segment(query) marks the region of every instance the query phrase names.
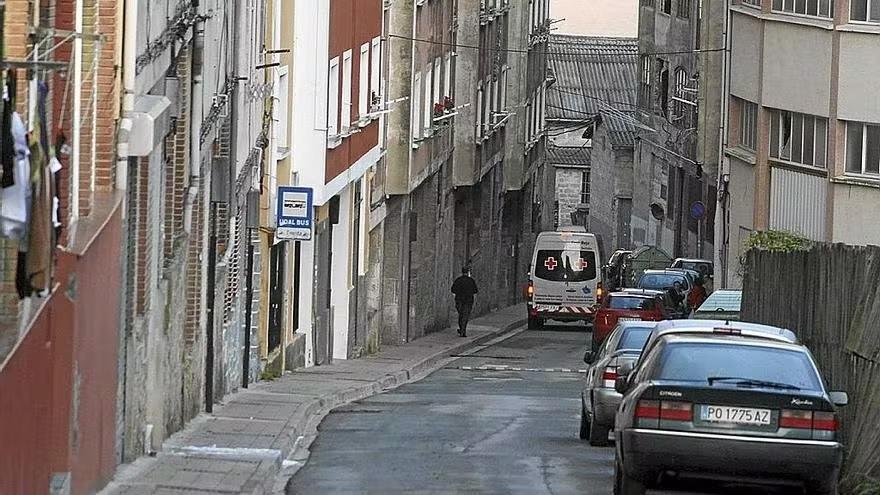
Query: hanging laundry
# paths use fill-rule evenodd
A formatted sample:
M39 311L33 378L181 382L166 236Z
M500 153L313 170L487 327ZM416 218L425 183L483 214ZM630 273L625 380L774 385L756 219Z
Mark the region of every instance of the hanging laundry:
M49 290L51 283L51 274L55 246L52 216L53 208L53 192L52 175L49 169L48 150L43 146L46 142L45 101L48 91L47 85L39 84L37 110L35 116L36 122L31 137L31 154L33 193L30 227L28 234L28 240L26 266L28 282L35 292L42 293Z
M5 75L5 85L3 89L3 102L2 115L0 115L0 169L2 169L2 173L0 173L0 187L5 188L12 186L14 183L15 154L12 133L12 116L14 112L16 88L16 74L14 70L8 70Z
M0 189L0 235L7 238L26 242L27 229L29 222L29 214L32 193L30 179L31 174L30 151L27 145L26 128L19 114L13 113L11 131L15 150L13 176L14 182L12 186Z

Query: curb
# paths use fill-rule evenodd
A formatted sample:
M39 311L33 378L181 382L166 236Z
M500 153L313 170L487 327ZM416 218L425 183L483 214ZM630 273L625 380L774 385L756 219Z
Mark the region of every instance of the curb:
M454 355L479 347L495 339L503 336L524 325L527 320L523 317L477 338L438 352L407 368L385 376L376 381L364 386L343 390L316 400L304 407L311 410L311 405L321 403L317 411L305 414L297 424L289 424L288 428L301 433L296 441L282 449L286 453L279 472L275 476L273 480L267 480L266 493L285 494L288 485L297 472L305 465L309 457L311 444L317 436L317 428L326 415L339 406L385 392L416 380L440 368L442 362Z

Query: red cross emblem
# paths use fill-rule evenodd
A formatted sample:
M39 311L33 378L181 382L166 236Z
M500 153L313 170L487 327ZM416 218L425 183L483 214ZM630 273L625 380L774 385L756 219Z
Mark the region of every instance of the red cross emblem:
M551 271L555 270L555 269L558 264L554 257L551 257L547 258L544 264L547 268L547 269Z
M578 270L581 271L585 270L585 269L589 267L587 261L582 258L578 259L578 260L576 265Z

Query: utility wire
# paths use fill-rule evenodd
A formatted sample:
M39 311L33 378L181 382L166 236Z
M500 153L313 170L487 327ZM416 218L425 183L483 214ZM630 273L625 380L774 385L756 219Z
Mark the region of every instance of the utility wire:
M725 48L708 49L701 49L678 51L654 52L633 53L629 54L625 53L595 53L583 54L569 53L554 51L545 51L522 49L484 47L472 45L468 45L431 40L398 35L394 34L390 34L386 37L416 42L441 46L451 47L455 49L465 49L484 50L492 52L500 52L526 54L535 53L535 54L569 56L575 58L597 57L602 58L618 58L630 56L665 55L694 54L703 53L722 52L726 50Z

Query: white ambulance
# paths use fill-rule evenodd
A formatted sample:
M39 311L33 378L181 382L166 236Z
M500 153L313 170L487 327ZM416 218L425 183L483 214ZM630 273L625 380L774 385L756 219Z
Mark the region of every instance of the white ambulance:
M542 232L538 236L533 255L527 290L528 302L528 323L530 329L542 328L546 320L592 322L597 301L601 296L601 272L598 265L600 258L599 248L596 236L583 230L578 231L573 228L554 232Z

